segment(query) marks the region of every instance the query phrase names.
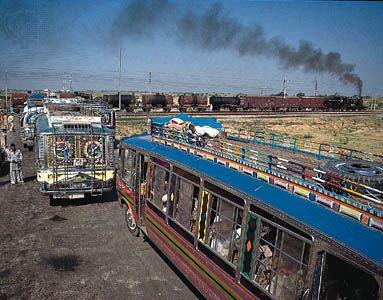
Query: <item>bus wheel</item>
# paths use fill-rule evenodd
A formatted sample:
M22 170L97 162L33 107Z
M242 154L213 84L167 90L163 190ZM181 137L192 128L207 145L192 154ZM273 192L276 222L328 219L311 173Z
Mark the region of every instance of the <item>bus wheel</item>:
M126 206L125 209L125 218L128 230L134 236L138 237L139 235L139 229L136 223L135 218L131 209L129 208L131 207Z

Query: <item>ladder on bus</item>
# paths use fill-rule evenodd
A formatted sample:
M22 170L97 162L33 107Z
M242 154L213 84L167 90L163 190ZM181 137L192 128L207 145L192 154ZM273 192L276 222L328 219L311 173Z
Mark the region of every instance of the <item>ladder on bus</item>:
M91 184L91 195L94 196L102 196L104 191L104 185L106 178L106 162L105 153L103 152L103 148L101 149L102 153L100 168L96 166L96 154L95 152L91 153L93 156L91 162L91 175L92 179ZM101 186L100 188L96 188L95 189L94 184L97 179L97 174L100 174L101 171ZM90 129L91 133L90 136L92 144L94 141L94 125L92 122L90 125ZM101 124L102 133L102 137L105 143L105 140L104 132L103 130L104 128Z

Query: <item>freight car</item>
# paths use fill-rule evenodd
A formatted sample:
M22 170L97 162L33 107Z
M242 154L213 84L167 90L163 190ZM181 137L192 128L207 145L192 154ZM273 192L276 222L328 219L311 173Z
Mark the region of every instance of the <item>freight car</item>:
M26 101L27 101L28 95L27 93L12 93L11 98L11 104L15 112L18 113L22 110Z
M153 108L157 109L161 109L162 108L164 112L170 112L171 109L173 105L173 97L170 95L157 94L153 95L149 95L145 94L146 95L142 95L142 110L146 112L150 112Z
M121 95L121 107L127 111L130 112L134 111L136 103L136 98L134 94L129 94L131 95ZM103 102L105 102L112 106L112 107L117 108L119 107L119 96L120 95L117 94L113 95L103 95Z
M321 97L286 97L286 98L278 96L240 96L240 107L244 110L248 110L287 111L315 110L322 110L325 102L325 98Z
M206 96L192 94L190 95L180 95L178 100L179 106L179 111L181 112L185 112L189 110L205 111L209 110L209 104L208 97Z
M218 111L222 109L228 109L231 111L237 111L240 107L240 99L239 97L227 96L211 96L210 99L210 104L212 108L213 111Z

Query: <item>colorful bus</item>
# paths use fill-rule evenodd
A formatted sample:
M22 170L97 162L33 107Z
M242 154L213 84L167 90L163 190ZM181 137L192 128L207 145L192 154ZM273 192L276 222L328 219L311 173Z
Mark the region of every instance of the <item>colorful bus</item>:
M37 179L39 183L41 192L50 195L51 199L58 198L82 198L87 194L98 196L113 189L115 180L114 153L114 142L112 131L103 125L100 117L92 117L80 115L80 107L72 104L61 107L56 103L36 118L36 144L37 166Z
M243 168L250 170L251 166L237 168L227 163L228 157L204 150L203 146L190 142L193 126L177 126L183 135L169 138L154 134L152 121L152 135L143 135L126 138L121 141L119 152L119 163L116 182L119 200L124 212L128 230L137 237L142 231L207 299L383 299L383 235L381 231L350 218L299 194L270 184L250 172L243 172ZM209 122L209 127L215 127L214 122Z

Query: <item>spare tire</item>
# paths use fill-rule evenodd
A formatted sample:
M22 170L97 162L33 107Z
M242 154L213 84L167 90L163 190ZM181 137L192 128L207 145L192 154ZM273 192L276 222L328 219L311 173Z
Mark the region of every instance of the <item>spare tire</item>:
M353 181L367 185L378 189L383 191L383 165L380 163L362 160L332 160L324 162L320 165L320 169L326 172L342 177L349 179Z

